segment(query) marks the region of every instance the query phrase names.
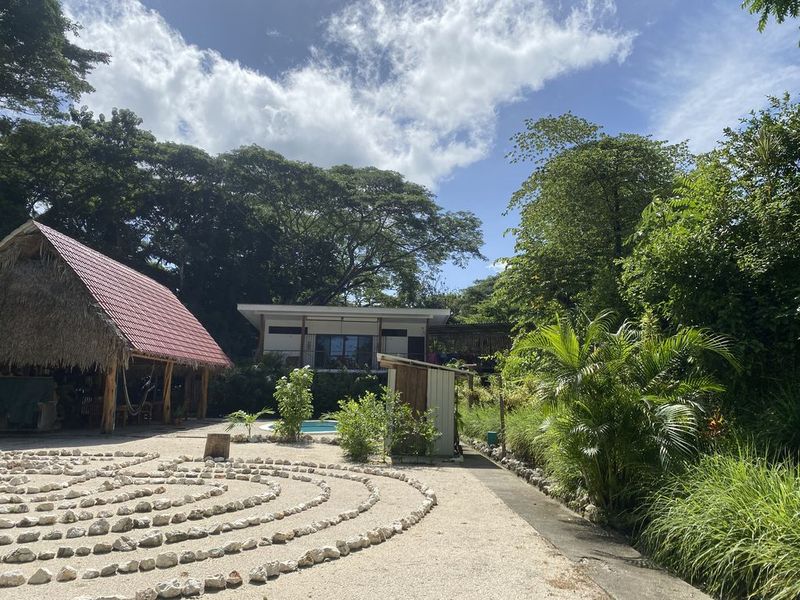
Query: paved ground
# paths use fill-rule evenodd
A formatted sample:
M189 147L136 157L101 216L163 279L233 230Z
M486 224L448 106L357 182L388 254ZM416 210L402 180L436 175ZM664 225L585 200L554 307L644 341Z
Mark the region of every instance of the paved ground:
M444 463L428 466L404 466L399 469L435 489L439 504L415 526L384 543L300 572L285 575L260 586L250 585L216 594L220 598L286 599L328 597L366 598L553 599L699 599L705 596L680 581L643 566L639 556L626 545L599 532L511 474L478 455L470 455L463 465ZM246 578L249 569L265 561L293 559L310 547L323 545L407 513L419 503L419 493L396 480L374 477L380 491L380 501L358 518L280 546L269 546L213 560L143 573L121 575L106 579L9 588L0 594L4 600L43 598L54 600L107 591L130 596L143 586L174 577L203 577L237 568ZM201 454L206 433L223 430L220 424L193 424L179 431L166 428L120 430L110 438L86 434L58 434L20 437L8 436L0 440L0 450L55 448L79 448L83 451L158 451L162 459ZM342 461L339 448L321 443L298 447L275 444L233 444L232 457L281 459L335 463ZM281 521L285 526L299 526L337 514L364 494L357 485L329 478L331 500ZM280 479L284 492L269 505L272 510L309 498L308 485ZM227 499L251 492L245 482L231 485ZM248 536L270 535L274 527L263 525L247 531ZM93 566L99 557L89 556L75 567ZM55 573L63 560L43 561ZM157 460L134 468L155 471ZM29 563L24 570L32 573L37 565ZM126 554L125 558L136 558L139 550ZM186 549L196 549L191 542L185 542ZM14 546L0 548L1 555ZM12 565L0 564L1 571Z
M616 600L709 600L708 596L680 579L655 567L623 538L588 522L532 486L523 483L520 479L474 451L468 451L465 458L465 467L470 469L476 478L500 498L510 508L558 549L565 556L580 567L584 573Z

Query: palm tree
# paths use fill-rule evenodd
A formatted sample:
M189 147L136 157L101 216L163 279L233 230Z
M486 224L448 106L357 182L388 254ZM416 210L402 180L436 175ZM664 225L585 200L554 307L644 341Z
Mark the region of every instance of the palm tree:
M257 413L250 413L240 410L227 414L225 418L228 423L225 431L229 431L238 425L244 425L247 429L247 436L250 440L252 427L261 416L274 414L274 411L273 411L265 407Z
M558 478L574 489L583 488L595 504L611 512L626 508L648 480L682 463L696 451L701 417L709 398L723 390L722 385L700 367L698 360L702 354L713 354L738 367L725 338L695 328L683 328L671 336L643 332L627 321L615 331L611 331L611 314L606 312L592 319L580 316L577 323L562 318L527 335L518 345L519 350L534 353L538 359L538 366L532 376L535 393L546 414L537 442Z

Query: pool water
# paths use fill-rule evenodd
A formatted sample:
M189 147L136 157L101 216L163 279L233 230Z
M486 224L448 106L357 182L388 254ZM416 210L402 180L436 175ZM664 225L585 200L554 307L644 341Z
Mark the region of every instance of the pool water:
M337 422L332 420L307 420L302 423L301 430L302 433L335 433L337 430Z
M301 433L311 434L318 433L337 433L337 422L334 420L305 420L301 426ZM263 425L259 428L266 431L272 431L274 427L273 423Z

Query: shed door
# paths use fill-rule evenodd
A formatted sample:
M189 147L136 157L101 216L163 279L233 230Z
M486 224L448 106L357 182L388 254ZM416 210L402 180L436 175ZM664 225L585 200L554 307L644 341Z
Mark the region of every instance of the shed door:
M435 425L441 435L434 444L434 454L441 456L452 456L455 438L455 411L454 407L455 401L455 377L453 372L437 369L431 369L428 382L428 391L429 407L434 410Z
M424 412L427 408L428 374L427 369L398 365L396 370L395 381L395 390L401 394L400 399L410 405L414 411L419 413Z

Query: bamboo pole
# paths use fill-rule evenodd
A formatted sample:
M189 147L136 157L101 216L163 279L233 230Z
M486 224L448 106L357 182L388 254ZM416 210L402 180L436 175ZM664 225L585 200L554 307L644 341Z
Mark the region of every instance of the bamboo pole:
M101 432L111 434L115 428L116 410L117 367L116 363L112 363L106 372L105 379L101 425Z
M170 423L172 420L171 407L171 396L172 378L174 363L172 362L167 362L165 366L164 375L162 395L163 404L162 411L162 419L164 424Z
M209 369L208 367L204 367L201 372L201 389L200 398L197 411L197 417L200 419L205 419L206 417L208 401Z

